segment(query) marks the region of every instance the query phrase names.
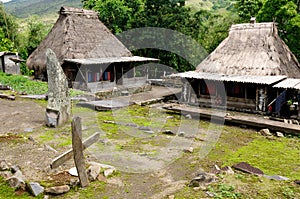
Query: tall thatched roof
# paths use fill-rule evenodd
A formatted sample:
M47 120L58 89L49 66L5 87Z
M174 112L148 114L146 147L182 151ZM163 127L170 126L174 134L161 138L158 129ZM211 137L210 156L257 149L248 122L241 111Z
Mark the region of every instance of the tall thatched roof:
M47 47L53 50L62 65L64 59L75 59L94 58L125 57L132 56L131 52L118 40L98 18L97 12L76 8L62 7L59 13L60 13L59 18L50 32L33 53L29 57L27 61L27 66L31 69L35 70L37 75L46 71L46 56L45 54Z
M211 54L198 65L196 71L200 72L217 73L227 75L245 75L260 76L283 75L294 78L300 78L300 67L299 63L286 44L282 41L278 35L275 23L256 23L252 24L241 24L233 25L230 30L229 35Z

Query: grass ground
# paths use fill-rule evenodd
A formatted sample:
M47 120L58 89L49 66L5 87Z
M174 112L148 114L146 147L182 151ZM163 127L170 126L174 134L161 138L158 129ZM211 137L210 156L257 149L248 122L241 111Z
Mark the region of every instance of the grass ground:
M183 153L178 157L173 159L163 168L164 174L159 174L155 171L143 173L133 173L122 170L107 180L120 180L123 186L116 186L102 182L92 182L88 188L84 189L73 187L69 193L56 198L150 198L153 194L162 192L166 190L166 185L173 187L172 183L182 180L190 181L201 169L208 172L216 165L221 166L232 165L239 162L247 162L263 171L269 175L280 175L288 177L290 181L276 181L236 171L234 175L218 175L219 181L210 185L204 190L196 190L188 186L175 190L171 193L176 199L203 198L208 197L206 191L214 194L213 198L300 198L300 186L296 185L293 181L300 178L300 139L296 137L268 139L257 134L254 130L228 126L221 126L204 121L192 120L171 113L167 113L163 110L146 106L142 107L134 105L117 111L95 112L85 108L73 107L72 111L74 115L79 114L91 119L84 122L84 128L97 127L106 134L100 138L108 139L110 144L114 144L114 152L119 153L125 152L135 155L145 155L154 159L160 157L160 149L168 146L176 136L166 135L162 133L166 128L176 132L183 130L181 126L194 127L200 131L191 139L194 153ZM42 144L48 144L57 149L63 151L71 145L70 124L57 129L50 129L43 127L31 134ZM222 131L219 138L206 157L201 157L201 150L208 137L208 132L212 129ZM0 178L0 198L33 198L26 193L20 195L8 186L4 180ZM156 134L146 134L136 127L123 125L132 123L138 126L146 126L151 128ZM114 121L122 124L105 123L105 121ZM99 144L100 149L105 149L107 145ZM43 106L44 102L38 102Z

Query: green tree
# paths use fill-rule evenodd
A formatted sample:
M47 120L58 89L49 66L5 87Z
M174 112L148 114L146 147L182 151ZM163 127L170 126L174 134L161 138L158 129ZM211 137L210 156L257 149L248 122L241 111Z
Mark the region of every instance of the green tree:
M237 11L237 13L240 18L240 22L249 22L251 17L255 17L257 16L260 9L262 8L263 4L263 0L238 0L235 5L235 7Z
M15 51L15 48L18 43L18 27L16 23L14 18L10 15L6 13L4 8L3 3L0 3L0 43L2 51Z
M280 36L286 43L299 60L300 58L300 37L299 24L300 20L299 7L299 0L266 0L263 6L259 12L257 18L261 22L270 22L274 21L278 24L279 34Z
M45 38L48 33L50 29L41 21L40 20L38 16L32 16L28 18L27 27L27 37L26 50L27 55L29 55L37 48L41 41Z
M118 33L129 29L132 27L131 25L135 19L136 14L140 11L142 3L141 0L135 0L137 1L129 0L131 1L119 0L82 0L83 6L84 8L93 10L98 11L100 20L114 33Z

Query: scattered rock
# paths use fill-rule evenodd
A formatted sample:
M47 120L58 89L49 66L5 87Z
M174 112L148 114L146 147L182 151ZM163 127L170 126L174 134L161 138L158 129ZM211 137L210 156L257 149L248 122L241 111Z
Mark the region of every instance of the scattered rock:
M221 171L225 172L227 174L234 174L235 173L230 166L226 166L222 168L221 167Z
M44 195L44 199L50 199L50 196L48 195Z
M174 116L167 116L166 119L174 119Z
M263 171L260 170L260 169L253 167L249 164L245 162L240 162L242 163L239 163L235 165L231 166L236 169L247 173L260 175L264 175Z
M194 149L193 147L189 147L189 148L183 150L184 152L189 153L193 153Z
M69 185L72 187L74 187L80 185L80 182L78 178L76 179L70 179L70 181Z
M1 173L0 171L0 176L4 178L4 179L8 179L8 178L12 177L13 174L9 171L2 171Z
M294 183L298 184L299 186L300 184L300 180L295 180Z
M141 126L137 129L144 131L152 131L152 129L150 127L146 126Z
M10 187L23 190L26 190L26 185L23 179L16 176L13 176L9 178L8 177L7 181L10 186Z
M280 181L285 180L283 181L291 180L289 178L282 176L278 175L274 175L268 176L270 175L264 175L265 178L266 176L266 178Z
M276 136L279 137L284 137L283 133L279 132L276 132Z
M24 132L33 132L35 130L32 128L26 128L25 127Z
M97 180L101 182L106 182L106 178L101 174L100 173L97 177Z
M180 137L184 137L185 136L185 132L181 132L183 131L179 132L178 136Z
M73 168L69 169L68 173L73 176L78 177L78 175L77 168L75 167L71 167Z
M215 195L215 194L208 191L205 192L207 196L212 197L216 196Z
M38 183L34 182L30 182L28 185L28 187L31 192L34 196L38 196L40 194L44 192L44 187L43 187Z
M9 170L9 166L7 162L5 161L7 160L0 160L0 171L2 171Z
M169 194L168 199L175 199L175 195L170 195Z
M200 187L201 184L209 184L217 181L218 178L217 178L215 174L207 173L204 172L199 174L193 179L192 179L189 185L191 187Z
M151 134L155 134L155 132L153 131L143 131L146 133Z
M101 169L101 166L99 165L94 164L94 165L89 166L89 168L87 170L87 174L90 181L95 181L100 173Z
M116 170L115 168L112 168L104 170L104 176L107 177L111 176Z
M71 188L67 185L62 185L64 186L59 186L47 188L45 190L46 193L56 195L62 194L68 192L70 189Z
M290 122L286 119L283 119L283 122L287 124Z
M115 185L119 187L123 187L124 185L121 179L117 178L110 178L106 180L108 184Z
M16 165L12 165L10 168L12 173L17 173L15 172L20 171L20 166Z
M192 118L191 114L187 114L186 116L185 114L185 118L189 119L193 119Z
M38 143L32 136L29 136L28 139L29 140L33 142Z
M262 129L258 132L263 136L272 136L272 135L269 130L270 129Z
M50 146L46 144L44 144L44 149L48 151L53 151L51 152L57 153L57 150L56 150Z
M168 135L175 135L177 134L172 131L170 130L165 130L161 133Z

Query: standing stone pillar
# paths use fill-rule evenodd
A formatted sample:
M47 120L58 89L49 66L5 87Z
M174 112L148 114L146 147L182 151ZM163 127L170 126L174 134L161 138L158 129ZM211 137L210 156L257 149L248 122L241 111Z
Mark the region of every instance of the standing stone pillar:
M52 127L56 127L62 125L68 121L70 117L70 98L69 93L68 82L66 77L55 54L51 49L46 49L47 64L48 86L48 103L46 111L46 125Z

